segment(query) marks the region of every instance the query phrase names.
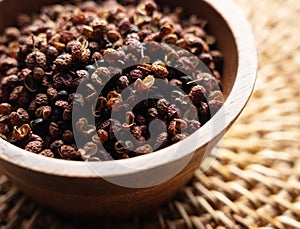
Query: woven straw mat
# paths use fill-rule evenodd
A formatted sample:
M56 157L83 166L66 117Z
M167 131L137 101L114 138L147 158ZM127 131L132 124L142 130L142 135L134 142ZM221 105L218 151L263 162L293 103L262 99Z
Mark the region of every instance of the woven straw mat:
M300 16L300 2L296 0L236 0L248 17L255 34L259 51L259 71L256 86L252 97L241 116L226 135L215 151L219 156L208 169L196 171L191 182L181 189L180 193L171 201L156 211L144 216L120 222L103 222L96 225L91 225L87 228L163 228L164 229L219 228L300 228L300 88L300 44L299 40L300 24L298 20ZM61 219L41 209L21 194L3 175L0 179L0 228L86 228L89 223L80 224Z

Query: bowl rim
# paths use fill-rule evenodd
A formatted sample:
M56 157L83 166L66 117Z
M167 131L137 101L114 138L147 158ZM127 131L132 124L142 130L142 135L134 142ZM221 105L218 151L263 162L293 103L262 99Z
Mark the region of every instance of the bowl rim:
M117 162L121 167L134 168L133 170L122 170L115 167L116 161L91 162L85 163L81 161L73 161L59 160L46 157L28 152L0 138L0 159L13 165L37 172L52 175L67 177L93 178L121 176L162 166L168 163L178 161L185 157L191 156L194 151L199 148L207 146L209 142L224 134L226 130L234 121L239 115L248 101L254 88L256 77L258 62L255 40L251 29L244 15L237 5L231 0L220 1L218 0L203 0L204 3L210 5L225 20L235 39L238 56L238 62L236 79L229 95L221 109L203 126L198 130L187 138L180 142L157 151L153 154L145 155L124 160L118 160ZM178 144L184 144L188 147L182 154L169 158L164 156L169 152L177 149ZM197 138L196 148L191 149L187 146L195 144L192 143ZM96 172L90 167L96 163L99 165ZM219 127L220 123L223 127L212 130L213 125Z

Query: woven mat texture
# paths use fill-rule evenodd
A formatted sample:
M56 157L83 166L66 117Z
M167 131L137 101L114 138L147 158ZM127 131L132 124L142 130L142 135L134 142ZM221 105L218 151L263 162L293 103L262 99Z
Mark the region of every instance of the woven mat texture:
M120 222L100 222L96 225L87 226L89 222L80 223L71 222L50 214L45 210L41 209L21 194L3 175L0 179L0 228L160 228L164 229L241 228L300 228L300 77L300 35L300 2L296 0L235 0L245 12L253 28L259 52L259 71L255 89L253 96L240 117L223 139L215 151L219 156L206 171L198 170L189 184L182 188L180 192L174 199L158 210L147 215Z

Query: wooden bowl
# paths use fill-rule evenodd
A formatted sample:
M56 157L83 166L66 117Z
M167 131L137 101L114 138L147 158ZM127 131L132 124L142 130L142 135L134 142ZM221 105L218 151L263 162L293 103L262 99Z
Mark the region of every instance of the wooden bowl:
M59 213L70 216L87 217L114 217L127 216L144 212L157 207L172 197L192 176L195 170L199 168L200 163L239 115L248 101L254 86L257 68L257 54L254 39L250 28L243 15L233 2L229 0L210 0L196 1L164 0L163 3L173 6L183 6L186 12L197 14L209 20L209 31L216 36L218 45L224 56L223 89L226 100L224 105L218 113L200 129L183 141L148 155L119 161L93 162L88 163L53 159L27 152L5 141L0 138L0 160L4 173L24 192L42 205ZM55 1L49 0L40 1L30 0L5 0L0 2L0 29L7 25L12 24L17 14L23 11L30 12L44 5Z

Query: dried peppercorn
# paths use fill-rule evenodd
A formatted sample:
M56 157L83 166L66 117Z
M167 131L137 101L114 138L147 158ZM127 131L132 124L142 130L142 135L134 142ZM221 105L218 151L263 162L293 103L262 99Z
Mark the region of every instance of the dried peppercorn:
M0 106L0 115L5 115L10 114L10 113L12 109L12 108L11 104L7 103L1 103Z
M45 75L45 73L43 69L39 67L35 67L33 70L33 79L38 80L39 80L43 79L44 75Z
M171 143L176 143L185 139L187 136L186 134L176 134L176 135L172 137L171 141L173 142Z
M44 142L42 138L38 135L34 134L33 133L30 139L30 141L40 141L43 145L44 143Z
M28 124L24 124L20 127L14 126L12 134L13 139L18 140L30 139L32 135L32 131L30 126Z
M30 151L28 152L36 153L36 154L40 152L41 152L42 148L43 147L41 142L39 141L32 141L30 142L25 146L25 150Z
M91 158L97 153L98 149L98 147L95 143L91 142L87 142L83 147L83 149L79 149L77 152L79 155L80 153L81 159L86 160L90 159Z
M187 131L190 133L192 133L199 129L201 127L201 123L199 121L195 120L189 120L187 123Z
M40 155L51 158L54 158L55 156L53 152L49 149L46 149L39 153L39 155Z
M35 51L27 55L25 62L27 67L33 69L34 67L38 67L45 68L47 63L47 59L45 54L39 51Z
M38 118L42 118L44 120L49 120L52 114L52 110L51 106L42 106L38 108L35 111L35 116Z
M140 140L142 136L142 132L140 127L138 126L133 126L133 129L132 127L131 132L133 136L136 140Z
M94 132L96 129L96 127L92 125L89 124L87 119L85 118L80 118L76 123L75 125L77 130L81 135L86 136L91 136Z
M118 80L117 84L119 89L119 90L123 90L128 87L130 82L129 81L127 77L128 76L121 76Z
M135 149L135 153L137 156L142 155L148 154L153 152L153 148L148 144L140 146Z
M187 128L187 124L186 121L185 121L181 119L173 119L169 124L168 129L168 133L172 136L176 135L176 134L180 133Z
M54 62L54 64L55 64L57 68L62 69L67 69L71 67L72 61L72 55L68 54L61 54L63 55L59 55Z
M9 127L8 124L2 123L0 123L0 133L1 135L5 135L9 133L10 129L9 131Z
M24 108L20 108L15 112L11 112L9 116L10 119L10 123L14 126L21 126L23 124L27 123L29 120L29 115L26 110L22 109Z
M101 144L103 144L107 141L109 137L107 131L103 130L104 129L99 129L97 132L98 135L100 140Z
M198 84L203 86L207 91L213 91L219 89L220 87L215 77L208 73L201 73L196 76L197 79L195 80Z
M167 109L167 117L170 118L178 118L179 116L178 111L179 109L175 106L177 105L174 104L170 105Z
M70 144L74 143L75 140L74 137L73 131L69 130L66 130L62 133L61 138L66 144Z
M189 94L190 99L196 104L198 104L204 101L205 98L206 90L203 86L199 85L195 85L197 86L194 86L191 90Z
M6 28L0 42L0 73L2 77L0 87L0 137L28 150L45 156L73 160L96 161L100 160L123 159L150 153L184 139L203 125L224 103L220 85L223 63L223 56L216 48L216 38L205 30L206 21L193 16L187 19L181 11L167 9L160 11L153 0L147 0L138 4L130 1L122 6L116 2L104 3L88 2L49 6L42 9L42 14L31 16L24 14L18 17L18 28ZM95 127L86 118L80 117L82 109L88 105L95 118ZM87 141L83 148L77 149L72 123L76 133ZM196 69L199 60L205 63L212 74L205 73ZM161 42L177 46L180 50L153 42L148 41ZM154 59L151 54L165 52L164 56ZM137 141L132 142L126 139L127 134L131 134ZM79 93L75 92L80 85L84 90ZM120 120L110 118L115 112ZM72 120L72 114L78 114L77 120ZM101 143L108 152L98 148ZM152 97L139 101L144 95ZM170 95L166 95L170 86ZM97 100L96 105L90 105Z
M35 96L35 100L34 100L36 104L41 106L44 105L48 105L48 96L45 94L38 94Z
M58 97L58 93L56 89L51 87L50 86L47 90L47 96L48 96L50 100L54 100Z
M166 148L164 147L168 146L168 134L167 132L164 132L160 133L157 137L155 142L154 149L157 150L162 148Z
M151 69L154 73L156 75L160 78L164 78L165 77L169 74L168 70L163 62L159 61L158 62L154 62L152 65L152 68Z
M58 124L54 122L51 122L49 125L49 129L48 133L51 138L53 139L57 139L59 135L60 130Z
M79 152L74 148L72 146L66 145L62 145L58 151L62 158L64 159L77 160L81 160L81 156L80 152Z
M58 154L60 149L64 144L65 143L61 140L57 140L53 141L50 145L50 149L53 153L57 155Z
M148 0L144 3L145 5L145 10L148 16L152 16L155 10L156 11L157 9L157 5L154 1L150 0Z
M143 72L142 71L138 69L135 69L131 71L130 74L131 79L135 80L139 78L140 79L144 78L143 77Z
M52 61L56 59L59 54L59 52L56 47L49 45L45 52L45 55L46 53L48 59L46 60L51 61Z
M153 107L148 109L148 114L147 112L148 116L149 121L151 121L158 118L159 114L157 109Z
M156 108L159 114L162 116L166 115L168 113L168 109L170 105L170 103L165 99L161 99L157 101Z
M5 38L7 42L14 40L17 40L20 36L21 34L19 30L15 27L7 27L4 32Z

